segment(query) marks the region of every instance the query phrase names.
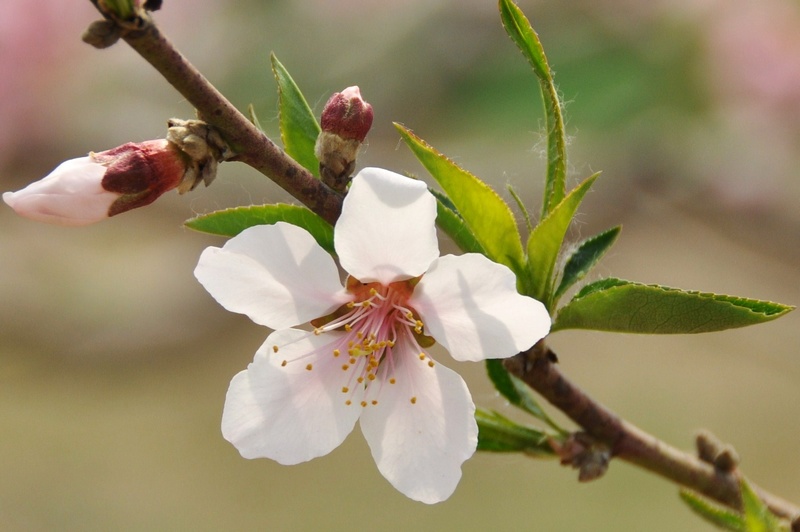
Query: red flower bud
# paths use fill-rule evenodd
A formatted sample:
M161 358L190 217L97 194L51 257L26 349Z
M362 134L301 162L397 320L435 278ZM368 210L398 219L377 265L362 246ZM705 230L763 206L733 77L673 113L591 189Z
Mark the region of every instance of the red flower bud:
M351 139L363 142L372 125L373 119L373 113L372 106L361 98L360 90L356 85L345 89L340 93L334 93L326 103L321 116L321 127L322 131L335 134L346 141Z
M320 172L323 182L335 190L344 193L353 171L358 151L372 125L373 113L371 105L364 101L357 86L347 88L340 93L334 93L325 105L321 117L321 132L317 139L315 150L315 154L320 162Z

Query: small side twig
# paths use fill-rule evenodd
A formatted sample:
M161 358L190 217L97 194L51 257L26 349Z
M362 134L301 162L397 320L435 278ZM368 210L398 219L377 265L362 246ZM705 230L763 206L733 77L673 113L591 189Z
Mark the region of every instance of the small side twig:
M147 13L141 11L133 23L121 29L121 38L149 63L182 95L195 107L203 120L218 130L236 156L231 159L246 163L268 177L331 224L335 223L341 210L342 196L325 185L289 156L240 112L184 57L162 33ZM110 23L119 23L102 10L99 4L94 4Z
M728 464L728 453L721 453L726 457L720 461L718 454L709 462L673 447L620 418L614 413L590 397L561 374L554 361L558 358L541 342L532 348L506 361L505 366L513 374L522 380L575 422L591 437L609 446L612 451L612 456L632 463L735 509L741 509L741 502L738 472L735 467L720 467ZM775 515L791 520L800 516L800 508L755 486L751 485Z

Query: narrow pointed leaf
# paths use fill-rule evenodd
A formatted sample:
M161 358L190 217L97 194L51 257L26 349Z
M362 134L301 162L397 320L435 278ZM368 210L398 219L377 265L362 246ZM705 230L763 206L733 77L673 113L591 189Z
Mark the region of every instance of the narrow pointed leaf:
M527 286L532 287L529 295L541 301L550 309L553 293L555 266L568 228L581 202L599 174L594 174L578 186L539 223L530 234L527 245L529 282Z
M684 503L694 512L708 522L722 529L737 532L745 532L748 530L742 516L732 510L713 504L691 492L687 490L680 490L680 496Z
M509 373L502 364L502 360L496 359L488 359L486 362L487 374L499 393L513 405L525 411L548 424L551 428L555 429L557 433L566 435L568 433L553 421L539 404L534 395L533 390L522 381Z
M543 457L554 457L554 452L548 442L548 434L530 427L520 425L493 411L487 411L480 408L476 410L475 417L479 427L478 444L478 450L494 452L523 452L529 455Z
M258 118L253 104L249 104L248 109L250 120L254 124L256 128L263 132L264 130Z
M291 223L307 230L326 251L334 254L333 239L333 227L320 217L305 207L286 204L246 206L222 210L198 216L186 221L184 225L189 228L202 232L231 237L252 226L273 224L280 221Z
M502 198L485 183L475 176L459 167L452 161L437 151L400 124L394 123L403 139L417 158L439 184L450 199L467 227L484 250L490 259L506 265L519 274L524 263L523 252L518 228L512 212Z
M439 198L439 194L435 193L437 197L437 214L436 223L455 243L464 252L485 254L485 251L467 226L462 218L453 209L449 207Z
M771 302L671 288L657 285L648 285L610 278L587 285L566 305L558 312L552 330L575 329L588 329L629 333L674 334L711 332L757 324L773 320L791 311L794 307Z
M285 151L289 155L315 176L319 176L319 162L314 153L316 140L321 130L317 121L306 100L290 75L273 53L271 57L273 74L277 82L279 95L279 121L281 136Z
M788 527L786 528L782 527L779 518L772 513L766 505L751 488L743 477L740 482L742 499L744 511L744 521L747 532L775 532L788 531Z
M499 5L502 22L509 36L532 66L540 85L544 105L548 143L547 154L547 170L541 218L545 218L562 200L566 193L566 140L561 105L550 68L539 38L526 17L512 0L500 0Z
M498 359L487 359L485 362L487 373L496 390L511 404L515 406L521 404L522 398L511 380L511 376L503 365L502 360Z
M513 187L509 184L507 187L507 190L514 200L523 216L526 224L526 226L529 232L533 229L533 225L530 216L526 207L522 199Z
M602 257L608 250L615 241L621 230L621 226L617 226L613 228L587 239L581 242L569 258L564 268L561 281L555 293L554 299L557 300L567 290L577 282L581 280Z

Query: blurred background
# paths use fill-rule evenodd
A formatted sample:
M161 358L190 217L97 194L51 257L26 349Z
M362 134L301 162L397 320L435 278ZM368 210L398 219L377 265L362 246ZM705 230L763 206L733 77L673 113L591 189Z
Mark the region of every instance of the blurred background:
M150 206L83 229L51 227L24 220L0 204L0 530L548 530L708 530L678 500L676 487L622 462L613 462L605 478L585 485L556 462L482 453L464 465L462 481L452 499L433 507L415 503L398 494L377 472L359 430L330 455L299 466L284 467L267 460L246 461L220 436L219 423L228 380L249 363L268 331L222 309L192 277L199 251L223 240L182 229L182 221L191 215L242 204L291 201L280 189L243 164L224 164L214 185L180 197L172 192ZM584 204L572 237L578 239L622 223L621 239L593 274L795 304L800 300L800 6L795 0L519 1L545 46L566 106L571 186L598 169L604 173ZM502 192L511 183L538 213L545 147L538 85L524 60L504 32L493 0L336 1L168 0L155 16L167 35L242 110L252 102L268 132L278 139L276 94L269 67L269 51L277 53L318 113L330 93L356 83L375 108L375 124L359 163L425 175L390 124L398 120ZM800 313L754 328L694 336L657 337L566 331L549 338L567 375L623 417L676 446L691 450L697 429L708 428L739 451L744 472L758 484L796 502L800 501ZM164 135L168 117L193 118L193 109L124 43L100 52L80 42L81 31L98 16L89 2L4 0L0 37L0 190L16 190L46 174L64 159ZM478 405L514 415L487 383L481 365L442 361L464 374Z

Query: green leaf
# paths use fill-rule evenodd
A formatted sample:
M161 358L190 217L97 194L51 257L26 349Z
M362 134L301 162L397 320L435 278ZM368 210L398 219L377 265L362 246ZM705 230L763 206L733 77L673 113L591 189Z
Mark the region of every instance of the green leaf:
M278 86L279 98L279 120L281 136L285 151L289 155L315 176L319 176L319 163L314 152L315 143L321 129L306 100L284 66L280 63L275 55L271 53L272 70Z
M104 7L112 12L122 20L127 20L133 17L134 13L134 6L132 0L104 0Z
M710 523L722 529L738 532L745 532L748 530L742 516L732 510L713 504L693 493L687 490L681 490L679 494L684 503L686 503L692 511Z
M334 254L333 239L333 227L320 217L305 207L285 204L246 206L222 210L195 217L185 222L186 227L202 232L231 237L252 226L258 225L271 224L281 221L296 225L307 230L326 251Z
M503 365L502 360L496 359L488 359L485 361L487 373L496 390L513 405L517 406L522 403L522 398L511 380L511 376Z
M656 285L648 285L610 278L587 285L566 305L558 312L552 330L575 329L587 329L631 333L672 334L708 332L747 326L773 320L791 311L794 307L769 302L716 294L688 291Z
M595 173L577 187L552 210L550 214L539 223L530 234L527 245L528 259L529 295L541 301L551 310L555 277L554 272L557 260L568 228L581 202L599 174Z
M621 226L617 226L585 240L579 244L568 260L564 268L561 281L554 295L554 300L556 300L567 290L577 282L581 280L602 257L608 250L615 241L621 230Z
M548 143L547 154L547 170L541 218L545 218L562 200L566 193L566 140L561 105L551 71L538 36L525 16L512 0L500 0L499 6L502 22L509 36L520 49L533 68L540 84L545 113Z
M400 124L394 123L404 140L418 159L443 189L454 205L465 225L485 251L486 256L495 261L506 265L518 274L521 270L524 256L517 226L512 212L499 195L480 179L459 167L452 161L437 151Z
M541 407L535 397L531 388L521 380L510 374L503 365L501 360L495 359L486 359L487 374L498 392L509 401L509 403L527 412L546 423L560 434L565 435L568 433L553 421Z
M531 221L530 216L526 207L522 199L513 187L509 184L507 187L508 192L509 192L523 215L527 228L529 232L533 229L533 225Z
M260 123L255 110L253 104L249 104L248 109L249 114L251 122L255 125L256 128L263 132L264 130Z
M747 532L779 532L784 530L788 531L788 527L782 527L779 518L772 513L766 505L751 488L743 477L740 482L741 491L744 513L744 521Z
M548 434L530 427L520 425L493 411L488 411L478 408L474 414L479 427L478 444L478 450L496 452L523 452L532 456L551 457L555 454L548 442Z
M485 251L465 223L456 211L446 205L440 198L441 194L431 190L437 198L437 214L436 223L455 243L463 252L468 252L485 254Z

